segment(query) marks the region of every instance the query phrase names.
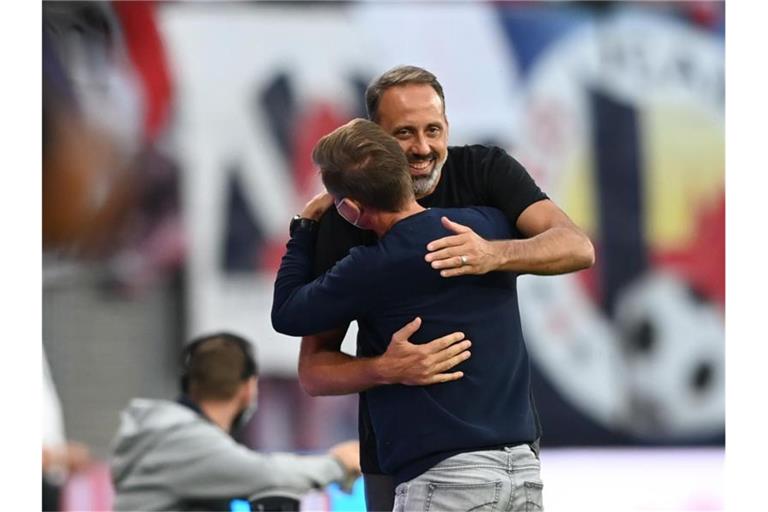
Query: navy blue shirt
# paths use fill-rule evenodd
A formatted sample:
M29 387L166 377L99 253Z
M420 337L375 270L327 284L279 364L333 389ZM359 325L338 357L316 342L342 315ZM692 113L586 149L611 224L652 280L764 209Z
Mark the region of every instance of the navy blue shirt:
M451 146L436 189L429 195L417 200L422 206L450 208L476 206L489 206L498 208L505 214L514 234L518 236L515 226L521 212L534 203L547 198L521 164L501 148L493 146L470 145L466 146ZM342 219L334 208L330 208L320 220L315 248L313 278L323 274L349 253L352 247L378 243L374 232L361 230ZM360 392L359 431L361 466L364 473L382 473L376 451L377 444L367 407L367 391ZM365 328L360 328L358 332L357 356L372 356L366 352L369 345Z
M455 368L464 372L464 377L456 381L428 386L389 385L371 389L367 393L369 411L378 442L378 455L381 468L399 483L419 475L441 460L458 453L492 447L533 442L538 435L530 398L529 362L521 330L514 272L492 272L485 275L444 278L424 260L427 243L450 234L441 224L440 217L445 216L472 229L487 240L512 238L509 222L502 212L493 208L476 207L457 209L433 208L398 221L376 245L356 247L325 274L313 280L314 239L311 233L299 232L290 240L276 280L272 316L273 328L285 334L300 336L321 332L357 320L361 330L367 331L365 353L377 356L385 351L393 333L417 316L422 318L422 327L411 338L412 343L424 343L453 331L462 331L473 342L472 357Z

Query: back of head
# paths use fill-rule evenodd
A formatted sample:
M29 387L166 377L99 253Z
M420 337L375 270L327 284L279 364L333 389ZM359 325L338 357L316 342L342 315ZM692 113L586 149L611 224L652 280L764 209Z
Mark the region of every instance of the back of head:
M366 90L365 96L368 118L374 122L378 122L378 109L381 98L384 92L391 87L402 86L413 84L422 84L431 86L439 96L443 105L443 114L445 114L445 100L442 86L434 74L420 67L407 65L409 66L398 66L387 71L370 83Z
M337 199L344 198L353 199L368 207L387 212L398 212L413 198L413 185L406 157L396 140L375 123L362 119L354 119L320 139L313 150L313 159L320 169L322 180L329 193Z
M182 391L196 400L228 400L235 396L241 385L251 377L257 376L258 370L251 344L242 337L225 332L202 336L192 341L184 351L184 369L181 383Z

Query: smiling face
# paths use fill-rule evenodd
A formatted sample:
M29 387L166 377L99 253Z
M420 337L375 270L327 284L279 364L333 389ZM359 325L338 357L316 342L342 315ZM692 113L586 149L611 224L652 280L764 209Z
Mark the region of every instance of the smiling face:
M407 84L390 87L383 92L377 111L378 123L385 131L396 138L407 158L417 199L426 196L433 192L440 178L442 168L447 158L448 123L444 113L444 106L437 92L429 84Z

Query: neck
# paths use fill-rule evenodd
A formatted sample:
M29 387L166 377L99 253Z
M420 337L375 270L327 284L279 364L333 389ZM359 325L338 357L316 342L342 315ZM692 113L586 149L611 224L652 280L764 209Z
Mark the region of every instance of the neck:
M229 433L232 427L232 424L238 412L238 405L233 401L203 401L198 403L200 408L209 419L225 431Z
M371 229L376 233L379 238L383 237L392 227L393 225L401 220L426 210L412 198L404 208L397 212L379 212L376 221Z

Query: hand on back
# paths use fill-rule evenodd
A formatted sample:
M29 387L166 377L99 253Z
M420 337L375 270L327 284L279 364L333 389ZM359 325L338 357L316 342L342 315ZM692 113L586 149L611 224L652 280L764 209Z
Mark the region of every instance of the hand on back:
M463 377L463 372L459 371L450 372L448 371L471 356L469 349L472 341L465 339L464 333L455 332L431 341L425 344L413 344L408 340L421 326L422 320L418 317L393 334L391 341L386 351L379 359L380 370L382 375L387 383L398 383L408 385L428 385L456 380Z

